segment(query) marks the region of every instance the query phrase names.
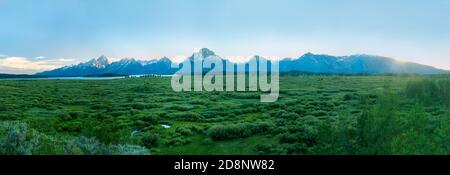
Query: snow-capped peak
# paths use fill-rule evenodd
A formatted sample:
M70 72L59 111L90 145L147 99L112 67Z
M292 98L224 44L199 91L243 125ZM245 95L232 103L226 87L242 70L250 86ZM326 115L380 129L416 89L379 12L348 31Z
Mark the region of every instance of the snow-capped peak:
M108 64L109 66L109 61L107 57L102 55L101 57L100 55L100 57L96 59L92 59L86 63L82 65L88 66L92 66L98 68L105 68Z

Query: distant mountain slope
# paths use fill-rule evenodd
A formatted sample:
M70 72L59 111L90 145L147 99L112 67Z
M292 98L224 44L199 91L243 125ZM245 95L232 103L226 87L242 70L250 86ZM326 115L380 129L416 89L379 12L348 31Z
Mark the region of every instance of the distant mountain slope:
M64 77L69 76L88 76L109 74L126 75L153 74L169 75L175 73L178 69L172 69L171 66L172 62L167 58L163 58L159 60L143 61L139 61L135 59L123 59L119 61L115 62L109 63L109 59L104 56L102 56L96 59L93 59L85 63L81 63L77 65L71 66L67 66L53 70L42 72L35 75L44 76L59 76Z
M103 74L102 72L109 64L108 58L104 56L102 56L96 59L93 59L85 63L81 63L77 65L73 66L67 66L53 70L39 73L36 75L45 76L62 76L64 77L69 76L67 77L74 76L83 76L92 75Z
M285 59L280 62L280 72L286 72L295 71L317 73L332 73L355 74L374 74L397 73L429 74L440 74L449 73L449 71L437 69L433 67L414 63L402 62L397 61L391 58L367 55L357 55L337 57L326 55L317 55L308 53L297 59Z
M443 74L450 73L449 71L437 69L433 67L414 63L402 62L397 61L391 58L367 55L361 55L343 56L339 57L327 55L319 55L308 53L296 59L284 59L280 61L280 72L290 72L294 71L298 72L344 74L374 74L397 73L424 74ZM134 59L123 59L119 61L110 63L104 55L96 59L93 59L87 62L72 66L67 66L53 70L42 72L35 75L44 76L87 76L107 74L129 75L148 74L153 74L168 75L173 74L178 70L171 68L172 61L165 57L158 60L142 61ZM217 55L211 50L204 48L187 58L190 62L197 61L202 61L206 58L210 57L221 60L225 63L229 61ZM251 59L264 59L263 57L256 56Z

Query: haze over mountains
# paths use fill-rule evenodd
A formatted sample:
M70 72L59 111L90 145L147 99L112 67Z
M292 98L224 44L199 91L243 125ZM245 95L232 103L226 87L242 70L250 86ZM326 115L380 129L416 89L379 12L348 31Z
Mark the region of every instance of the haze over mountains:
M280 72L294 72L317 73L342 74L384 74L389 73L398 74L402 73L411 74L445 74L450 73L450 71L438 69L430 66L407 62L400 62L390 58L378 56L366 55L337 56L323 55L319 55L308 53L298 58L285 58L279 62ZM148 74L167 75L174 74L178 69L171 68L172 61L166 57L156 60L145 61L127 58L114 62L109 62L108 57L103 56L77 65L67 66L53 70L42 72L35 75L44 76L59 76L63 77L72 76L87 76L108 74L125 75L135 75ZM202 60L208 57L213 57L221 60L225 62L228 60L217 55L211 50L204 48L187 58L192 61L198 60ZM263 59L260 57L256 56L251 59Z

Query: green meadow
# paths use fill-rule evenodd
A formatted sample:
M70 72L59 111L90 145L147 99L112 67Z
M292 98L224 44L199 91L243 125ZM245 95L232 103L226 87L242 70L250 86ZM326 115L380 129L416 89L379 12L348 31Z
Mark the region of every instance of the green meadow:
M150 77L107 80L46 80L24 81L0 81L0 154L104 154L111 155L134 154L169 155L214 154L224 155L261 154L289 155L346 154L389 154L450 154L450 75L424 76L402 75L345 76L335 75L282 75L280 79L280 97L276 103L260 103L260 92L174 92L170 85L170 77Z

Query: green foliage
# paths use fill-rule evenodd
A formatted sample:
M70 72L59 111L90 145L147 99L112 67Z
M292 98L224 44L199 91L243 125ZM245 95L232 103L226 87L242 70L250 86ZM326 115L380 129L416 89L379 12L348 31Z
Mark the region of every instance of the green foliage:
M248 137L254 134L264 133L270 131L270 130L272 126L270 123L242 123L238 124L222 125L217 125L212 127L206 131L207 135L213 139L214 140L225 140L239 138L243 138Z
M70 138L53 137L42 134L33 129L30 129L27 124L15 121L11 122L2 122L0 125L0 154L9 155L20 155L43 154L71 154L94 155L143 155L150 154L149 150L143 147L136 145L109 145L101 143L94 138L79 137L74 139Z
M94 155L149 155L150 151L143 147L135 145L121 145L123 144L116 145L108 145L101 143L94 138L80 137L74 140L65 141L63 142L65 154L71 154Z
M155 77L133 78L99 81L0 81L0 154L149 154L151 149L153 154L446 154L450 153L450 106L450 76L383 76L285 75L280 77L280 99L273 103L260 103L260 92L173 92L170 87L170 77ZM163 124L171 126L162 128Z
M361 102L366 106L361 116L357 117L356 124L344 125L334 122L327 123L320 129L319 152L324 152L332 154L431 154L448 154L450 151L448 144L450 140L448 136L448 132L450 128L450 122L448 113L441 116L433 116L426 112L422 103L432 103L439 105L429 99L431 94L439 96L445 96L446 91L435 91L434 81L418 81L409 82L405 90L408 97L418 100L411 110L400 113L399 95L388 92L380 96L376 105L371 107L367 106L367 100L362 98ZM345 126L349 129L342 130Z
M149 148L153 148L152 147L156 146L160 138L158 134L154 133L146 133L142 138L142 143L145 147Z
M192 112L174 112L176 113L171 113L167 115L167 117L174 120L183 121L198 121L202 119L203 119L203 115L202 117L200 114Z
M406 94L408 98L416 98L422 102L426 104L431 104L442 103L448 106L450 99L450 80L434 80L429 78L426 78L422 79L408 82L406 86L405 94Z
M0 140L0 154L26 155L30 155L35 148L39 145L39 136L35 130L29 129L27 124L18 122L4 122L0 125L3 135Z

